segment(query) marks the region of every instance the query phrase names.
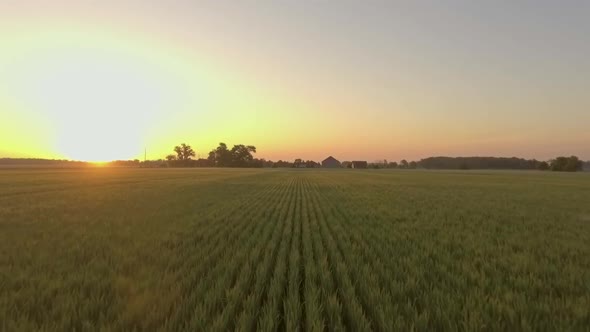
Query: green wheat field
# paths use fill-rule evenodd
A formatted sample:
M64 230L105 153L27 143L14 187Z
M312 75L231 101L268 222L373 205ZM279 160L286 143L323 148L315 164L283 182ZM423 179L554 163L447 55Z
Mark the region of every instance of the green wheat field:
M590 175L539 172L459 171L241 169L95 169L0 169L0 331L255 331L284 331L585 330L590 329Z

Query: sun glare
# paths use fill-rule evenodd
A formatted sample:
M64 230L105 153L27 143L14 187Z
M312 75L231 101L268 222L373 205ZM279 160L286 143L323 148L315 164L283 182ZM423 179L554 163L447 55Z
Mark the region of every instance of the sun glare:
M156 121L155 117L162 109L167 98L166 92L170 88L162 85L162 80L153 73L149 67L132 58L97 50L75 50L61 51L46 56L26 65L26 74L21 76L20 81L23 97L51 118L57 134L55 141L56 149L64 158L89 161L106 161L120 159L129 159L141 154L147 133L154 125Z

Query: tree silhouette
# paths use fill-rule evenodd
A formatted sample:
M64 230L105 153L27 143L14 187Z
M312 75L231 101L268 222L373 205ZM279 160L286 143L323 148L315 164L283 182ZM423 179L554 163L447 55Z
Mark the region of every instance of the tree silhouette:
M256 147L251 145L247 146L239 144L241 145L234 145L231 151L232 162L231 166L236 167L248 167L254 159L251 153L256 153Z
M548 163L544 161L543 161L538 164L538 169L541 170L548 170L549 168L549 163Z
M219 143L219 146L215 149L210 151L207 158L210 163L218 167L262 167L263 162L254 159L252 153L256 153L256 147L251 145L235 145L230 151L225 143Z
M465 170L470 169L538 169L544 169L545 165L540 161L534 159L528 160L520 158L510 157L512 158L500 157L430 157L418 161L418 165L420 168L431 169L461 169Z
M400 168L407 169L409 166L409 162L408 164L407 160L404 159L400 161L399 166Z
M213 150L209 152L207 160L208 160L211 165L215 166L216 156L215 150Z
M215 162L215 166L220 167L227 167L231 166L232 160L232 156L231 151L229 151L226 144L224 143L219 143L219 145L216 149L212 150L209 154L209 158L211 161L211 159Z
M191 148L191 146L184 143L180 144L182 145L174 147L174 152L176 152L177 156L177 160L182 161L187 161L189 160L196 155L195 151Z
M579 160L577 156L566 157L560 156L551 161L550 166L551 171L560 171L575 172L581 170L583 166L583 162Z

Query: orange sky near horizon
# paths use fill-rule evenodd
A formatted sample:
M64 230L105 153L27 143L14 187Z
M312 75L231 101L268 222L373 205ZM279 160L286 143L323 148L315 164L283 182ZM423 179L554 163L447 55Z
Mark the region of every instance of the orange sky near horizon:
M590 160L590 95L585 90L590 84L589 5L572 1L559 6L525 1L520 6L452 1L445 5L437 2L416 4L392 2L258 2L254 4L220 1L211 2L61 1L46 2L10 1L0 3L0 157L33 157L101 161L142 158L146 148L149 159L159 159L172 152L173 145L188 143L203 157L219 143L256 145L259 157L275 160L310 159L321 160L330 154L341 160L414 160L430 156L515 156L545 160L558 155L575 155Z

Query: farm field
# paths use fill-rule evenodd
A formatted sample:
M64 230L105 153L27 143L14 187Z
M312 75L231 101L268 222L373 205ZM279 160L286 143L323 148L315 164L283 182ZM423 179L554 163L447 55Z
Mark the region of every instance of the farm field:
M0 170L0 331L148 330L184 331L285 331L530 330L586 330L590 325L590 175L541 172L355 170L228 169L6 169Z

